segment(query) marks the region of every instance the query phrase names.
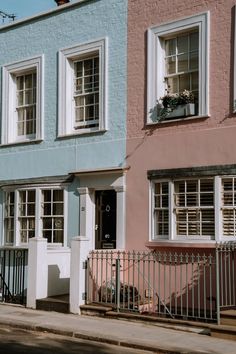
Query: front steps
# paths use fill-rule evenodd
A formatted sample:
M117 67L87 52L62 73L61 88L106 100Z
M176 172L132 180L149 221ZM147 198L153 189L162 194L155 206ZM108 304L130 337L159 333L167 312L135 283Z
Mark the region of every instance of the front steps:
M63 294L65 295L60 295L48 297L43 299L40 299L36 300L36 309L40 310L49 311L53 311L63 313L69 313L69 295L67 294Z
M236 341L236 309L231 309L229 310L225 310L220 312L220 325L218 326L214 326L211 330L211 336L224 339Z

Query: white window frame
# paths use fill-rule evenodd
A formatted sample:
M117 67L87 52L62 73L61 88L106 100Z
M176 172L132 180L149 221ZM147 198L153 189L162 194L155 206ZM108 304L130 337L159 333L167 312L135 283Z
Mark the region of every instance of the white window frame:
M1 145L23 143L43 139L43 127L44 105L44 55L35 57L9 64L3 66L2 71L3 76L2 103L2 132ZM37 89L36 102L36 133L32 135L17 136L17 122L16 99L16 76L23 74L34 70L36 71L37 82L36 91Z
M177 236L176 231L176 217L174 211L175 208L174 203L174 183L179 180L198 179L206 179L211 177L203 176L197 176L192 178L186 177L173 180L165 179L157 179L150 181L149 194L149 223L150 227L149 238L150 242L161 241L190 242L202 242L211 241L215 242L226 241L236 241L236 236L223 236L223 213L224 207L222 197L223 185L222 183L223 179L232 177L236 178L236 176L228 175L223 175L221 176L216 176L212 177L214 182L214 207L215 221L214 219L215 227L215 237L207 236ZM154 199L155 189L155 184L163 182L168 182L169 186L169 234L165 235L155 236L155 203Z
M19 192L26 190L35 190L35 237L42 237L42 223L41 202L42 190L50 189L48 190L57 189L63 190L64 202L64 210L63 208L64 216L64 224L63 243L48 243L48 245L59 246L63 246L63 247L67 246L67 227L68 221L67 223L68 217L68 191L67 187L60 184L54 184L52 185L29 185L22 187L7 187L3 189L5 193L11 192L15 192L14 219L14 239L13 244L9 243L6 243L5 236L6 236L5 229L5 199L4 197L3 214L3 225L4 245L9 246L27 246L29 243L21 243L19 229L19 214L18 210L19 198Z
M147 91L147 124L155 123L157 120L155 116L157 115L155 108L157 102L165 93L165 84L164 80L165 70L164 59L165 53L164 40L169 36L194 29L198 29L199 33L199 98L198 117L203 116L209 116L209 32L209 23L210 16L209 12L201 14L153 27L148 29L147 35L148 45Z
M63 49L59 51L59 69L58 102L58 137L88 133L105 130L107 129L107 64L108 60L107 55L107 38L103 38L95 41L82 44L69 48ZM74 74L74 67L73 63L79 59L88 57L98 52L99 60L99 122L98 127L91 128L77 129L75 127L73 93L74 95L74 86L73 82Z

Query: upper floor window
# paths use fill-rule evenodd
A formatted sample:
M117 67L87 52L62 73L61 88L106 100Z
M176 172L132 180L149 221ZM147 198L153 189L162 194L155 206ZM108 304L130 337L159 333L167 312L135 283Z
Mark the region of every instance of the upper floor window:
M33 71L26 74L16 76L16 103L17 125L17 134L20 138L20 136L35 136L36 132L36 106L37 84L36 86L37 80L37 75L35 71Z
M4 234L5 245L18 245L28 243L29 239L36 236L47 238L48 243L63 245L65 244L65 190L57 187L45 187L41 188L37 187L33 188L10 190L5 192Z
M25 142L35 140L42 139L43 109L43 57L38 57L4 66L3 69L3 98L2 121L2 144L7 144Z
M188 116L208 116L208 21L209 13L205 13L152 28L148 32L148 91L147 95L148 99L148 123L179 118L184 118Z
M59 54L59 136L64 136L74 134L78 134L98 131L106 129L106 67L107 63L106 52L106 39L96 41L67 49L61 50Z
M83 60L76 61L74 64L74 100L75 118L74 125L75 129L80 129L99 126L99 57L95 57L91 58L87 58Z

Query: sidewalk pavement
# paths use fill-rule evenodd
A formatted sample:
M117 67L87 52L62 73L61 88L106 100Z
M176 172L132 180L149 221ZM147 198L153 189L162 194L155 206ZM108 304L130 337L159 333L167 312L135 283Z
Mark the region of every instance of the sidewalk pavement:
M236 354L236 342L228 340L214 338L204 335L185 331L175 330L141 322L133 322L113 319L65 314L28 309L20 306L0 304L0 325L4 325L36 331L44 331L73 337L101 342L140 349L147 350L158 353L170 353L201 354L205 353L224 354Z

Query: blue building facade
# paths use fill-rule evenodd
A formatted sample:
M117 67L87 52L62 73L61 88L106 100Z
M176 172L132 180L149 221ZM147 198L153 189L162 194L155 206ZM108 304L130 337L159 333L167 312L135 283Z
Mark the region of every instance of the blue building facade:
M71 238L80 235L90 238L91 248L116 248L125 246L125 168L126 124L127 0L86 0L68 4L46 13L0 27L1 109L0 182L1 219L1 245L26 246L30 237L44 237L56 247L69 246Z

